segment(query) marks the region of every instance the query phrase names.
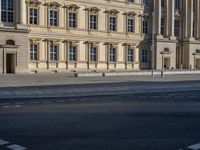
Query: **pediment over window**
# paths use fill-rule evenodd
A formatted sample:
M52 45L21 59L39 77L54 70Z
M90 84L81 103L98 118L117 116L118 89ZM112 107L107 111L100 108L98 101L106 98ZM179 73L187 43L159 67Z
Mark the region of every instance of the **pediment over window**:
M129 17L134 17L138 14L132 11L130 12L125 12L124 15L127 15Z
M123 46L132 47L136 47L137 43L123 43Z
M40 38L32 38L28 40L30 41L30 42L35 44L40 42L42 39Z
M43 3L38 0L26 0L26 4L28 4L28 5L33 7L37 7Z
M69 9L67 10L75 11L79 9L80 7L78 5L74 4L69 4L71 5L66 5L63 7Z
M99 12L101 10L99 8L95 7L89 7L91 8L86 8L85 10L95 13Z
M54 2L46 3L45 5L49 7L49 8L56 9L57 9L62 5L55 1Z
M164 50L160 53L163 54L171 54L172 53L169 48L164 48Z
M100 42L94 41L85 41L84 44L88 44L94 47L97 47Z
M63 40L62 43L66 43L70 44L74 46L78 46L78 45L80 41L78 40Z
M145 14L141 14L138 16L142 17L147 18L151 16L147 13L143 13Z
M103 44L109 46L113 48L117 48L119 43L111 42L106 42Z
M115 9L110 9L112 10L107 10L104 12L112 15L116 15L120 12L119 11Z

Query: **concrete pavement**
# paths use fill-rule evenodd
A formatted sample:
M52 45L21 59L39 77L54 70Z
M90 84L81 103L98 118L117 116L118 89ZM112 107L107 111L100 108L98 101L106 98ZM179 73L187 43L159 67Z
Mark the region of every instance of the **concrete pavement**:
M200 80L200 74L188 75L167 75L163 78L162 78L158 75L152 78L152 77L147 75L143 76L123 76L103 77L73 77L73 74L66 74L58 73L60 74L55 74L51 73L53 74L31 74L11 75L0 75L0 87L15 87L34 86L55 85L63 85L80 84L101 83L107 83L128 82L139 82L137 81L146 82L151 82L155 81L159 82L180 81L196 81Z
M68 76L64 74L50 75L39 75L19 75L1 76L0 83L0 98L31 98L54 97L63 97L86 96L104 95L127 94L149 93L162 92L174 92L183 91L200 90L200 75L169 75L164 78L157 76L153 78L148 76L142 76L134 77L136 76L116 77L90 77L76 78Z

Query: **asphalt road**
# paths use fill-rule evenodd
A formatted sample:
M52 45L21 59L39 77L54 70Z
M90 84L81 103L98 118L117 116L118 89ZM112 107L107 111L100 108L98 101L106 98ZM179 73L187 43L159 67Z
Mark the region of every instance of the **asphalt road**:
M196 144L200 143L200 101L199 90L192 90L187 92L151 93L134 95L136 94L103 95L97 96L66 98L40 99L19 99L15 101L7 99L8 103L0 102L0 150L4 150L8 149L19 150L27 149L34 150L182 150L187 150L187 147L193 145L199 148Z

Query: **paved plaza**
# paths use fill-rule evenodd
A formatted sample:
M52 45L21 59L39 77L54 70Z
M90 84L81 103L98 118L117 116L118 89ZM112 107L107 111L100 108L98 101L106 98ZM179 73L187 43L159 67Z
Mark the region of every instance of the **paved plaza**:
M104 77L73 77L73 75L67 74L31 74L27 75L14 75L0 76L0 98L30 98L53 97L61 97L84 96L104 95L121 94L132 94L145 93L166 92L187 91L200 89L200 75L168 75L163 78L159 76L152 77L150 76L142 76Z
M121 76L101 77L94 77L96 76L90 77L74 77L74 74L69 74L71 73L66 74L58 73L60 74L55 74L51 73L53 74L28 74L8 75L0 75L0 87L15 87L34 86L55 85L62 85L81 84L102 83L108 83L129 82L162 82L183 81L196 81L200 80L200 74L188 75L165 75L162 79L160 75L157 75L153 77L145 75L127 76Z

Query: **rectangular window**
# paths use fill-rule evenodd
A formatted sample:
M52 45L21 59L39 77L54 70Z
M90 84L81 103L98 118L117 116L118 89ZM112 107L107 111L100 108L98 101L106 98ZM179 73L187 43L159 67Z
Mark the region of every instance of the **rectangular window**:
M127 0L127 3L134 3L134 0Z
M76 61L77 59L77 46L71 45L69 47L69 61Z
M133 49L132 48L128 48L127 51L127 58L128 62L133 62Z
M50 10L50 19L49 17L50 21L50 26L58 26L58 11L54 10Z
M195 21L193 21L193 37L195 37L196 31L196 27L197 25Z
M147 63L148 61L148 51L145 49L143 49L142 52L142 61L143 63Z
M37 25L38 23L38 9L34 8L30 8L29 11L29 23L32 24Z
M127 31L130 32L134 32L135 28L135 19L131 18L130 17L127 21Z
M90 61L96 62L97 60L97 47L90 47Z
M165 7L165 0L161 0L161 7Z
M174 23L174 35L178 37L179 37L180 33L180 21L179 20L175 20Z
M150 4L149 3L149 0L143 0L143 4L146 5Z
M77 26L77 13L75 12L69 12L68 15L69 15L68 20L69 18L69 28L76 28Z
M174 6L175 4L175 9L180 10L180 0L175 0L174 3L175 3Z
M2 2L1 10L2 16L1 15L2 22L9 23L13 23L14 21L14 1L12 0L1 0Z
M96 31L97 27L97 15L90 15L90 29L95 29Z
M145 20L143 22L143 33L147 34L148 32L148 22L149 21Z
M165 27L165 18L161 18L161 26L160 31L161 35L164 35Z
M116 48L112 48L111 46L109 54L109 61L112 62L116 62Z
M38 45L36 44L31 44L30 47L30 60L34 61L38 60Z
M109 19L109 27L110 31L116 31L117 29L117 20L115 16L110 16Z
M58 59L58 45L50 44L50 60L53 61L57 61Z

